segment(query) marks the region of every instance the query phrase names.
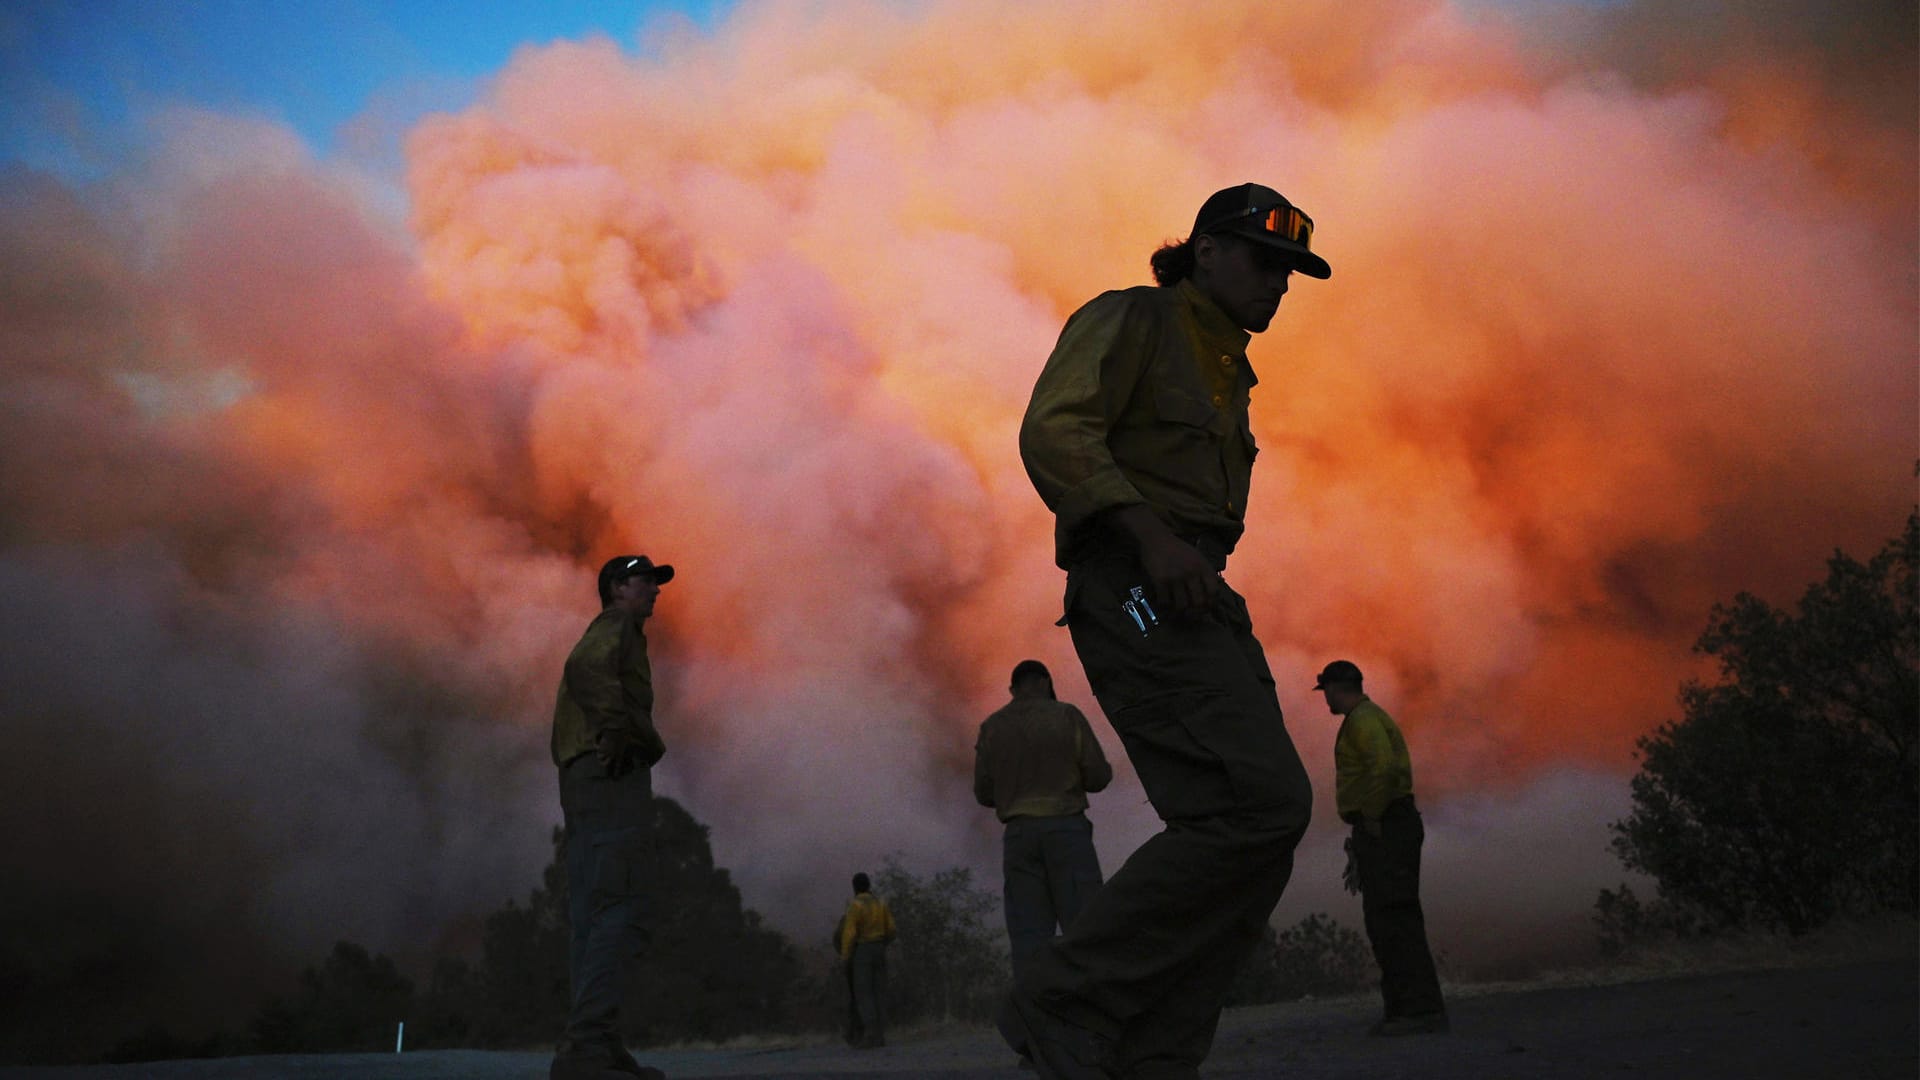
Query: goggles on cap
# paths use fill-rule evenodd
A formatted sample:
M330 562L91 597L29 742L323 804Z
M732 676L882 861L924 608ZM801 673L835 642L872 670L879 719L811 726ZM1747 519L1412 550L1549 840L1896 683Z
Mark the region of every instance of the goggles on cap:
M1292 206L1281 206L1268 209L1257 207L1238 212L1200 231L1208 233L1224 226L1237 224L1241 218L1255 217L1256 221L1246 223L1258 231L1309 248L1314 222L1305 214ZM1242 230L1247 225L1238 225Z

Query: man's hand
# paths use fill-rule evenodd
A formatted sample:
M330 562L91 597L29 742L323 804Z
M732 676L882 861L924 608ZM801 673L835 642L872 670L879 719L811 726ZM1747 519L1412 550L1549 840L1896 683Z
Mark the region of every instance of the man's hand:
M1344 846L1346 861L1342 871L1342 883L1345 891L1351 894L1358 894L1360 890L1358 864L1354 849L1353 839L1350 835L1346 840Z
M642 728L604 728L596 736L596 752L610 777L617 778L625 775L637 765L650 768L664 756L665 746L657 731L650 727Z
M624 728L604 728L596 734L596 754L609 777L618 778L630 772L633 767L635 754L637 750L635 732Z
M666 747L662 738L653 726L649 725L639 731L636 751L640 765L650 768L659 762L664 756Z
M1149 580L1153 601L1175 616L1192 617L1208 612L1222 588L1220 576L1194 546L1178 538L1162 520L1143 504L1117 509L1112 516L1113 524L1135 540L1141 565Z

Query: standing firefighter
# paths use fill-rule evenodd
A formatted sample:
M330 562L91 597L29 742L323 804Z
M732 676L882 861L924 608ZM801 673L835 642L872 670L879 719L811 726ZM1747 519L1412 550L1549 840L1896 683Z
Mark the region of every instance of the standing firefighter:
M1246 183L1205 200L1188 240L1160 248L1151 259L1158 285L1103 293L1071 316L1033 391L1019 439L1027 472L1056 519L1056 562L1068 572L1064 619L1090 684L1166 828L1141 846L1080 912L1071 927L1024 972L998 1020L1002 1034L1049 1078L1194 1078L1210 1049L1224 996L1242 960L1258 942L1290 875L1294 850L1310 819L1311 787L1283 722L1272 676L1242 599L1221 577L1241 533L1256 447L1247 412L1255 377L1244 352L1251 334L1267 329L1295 272L1326 279L1331 268L1309 249L1313 222L1273 189Z
M553 1080L608 1080L634 1076L664 1080L664 1072L636 1063L624 1046L619 1032L619 1005L625 989L625 973L641 942L639 890L645 873L652 808L651 768L666 751L652 720L653 690L644 629L663 584L673 579L673 567L653 564L646 556L622 556L604 564L597 580L602 609L568 656L558 693L552 736L552 758L559 768L569 897L571 1001L565 1033L549 1072Z
M1055 927L1067 927L1102 881L1088 817L1086 793L1104 790L1113 773L1083 714L1073 705L1056 700L1049 671L1037 660L1024 660L1013 669L1010 688L1013 700L982 722L976 745L974 788L978 802L994 809L1003 824L1003 901L1015 979L1055 936Z
M1335 741L1336 811L1353 828L1347 847L1362 897L1365 927L1380 970L1385 1015L1370 1033L1377 1035L1423 1034L1448 1031L1448 1021L1427 939L1419 896L1419 866L1424 834L1422 819L1414 804L1410 756L1402 734L1390 716L1362 691L1362 671L1350 661L1336 660L1320 672L1314 689L1324 694L1330 712L1344 717Z
M884 1046L886 974L885 948L895 937L895 922L885 903L871 892L870 878L864 873L856 873L852 880L854 895L843 916L838 933L839 954L849 983L851 1021L849 1027L849 1042L858 1047L868 1048Z

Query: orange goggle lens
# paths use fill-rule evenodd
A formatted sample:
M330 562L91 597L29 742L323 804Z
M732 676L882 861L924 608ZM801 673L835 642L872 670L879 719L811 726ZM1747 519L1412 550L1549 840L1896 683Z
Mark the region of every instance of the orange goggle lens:
M1312 220L1299 210L1289 207L1278 207L1269 211L1259 220L1263 231L1309 248L1313 227Z

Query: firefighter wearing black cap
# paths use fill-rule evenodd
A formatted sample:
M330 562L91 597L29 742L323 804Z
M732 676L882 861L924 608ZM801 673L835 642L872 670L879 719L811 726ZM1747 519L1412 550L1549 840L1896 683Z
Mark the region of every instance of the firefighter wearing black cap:
M1404 737L1390 715L1363 692L1363 675L1355 663L1338 659L1321 671L1313 690L1323 693L1330 712L1344 717L1335 742L1336 811L1353 829L1346 846L1362 898L1365 927L1380 970L1384 1012L1371 1035L1402 1035L1446 1032L1449 1025L1426 933L1419 897L1419 867L1425 827L1414 803L1411 760Z
M625 986L625 971L640 945L640 889L645 875L652 808L651 768L666 752L652 719L653 689L644 628L663 585L675 572L642 556L624 556L607 561L597 578L601 608L567 658L557 697L551 741L552 758L559 769L569 896L571 996L567 1027L549 1072L552 1080L608 1080L635 1076L665 1080L662 1071L638 1064L624 1047L617 1017Z
M1157 284L1104 293L1071 316L1036 383L1020 434L1022 456L1033 484L1056 518L1056 562L1068 572L1064 619L1091 686L1166 828L1144 844L1083 908L1071 927L1024 971L999 1019L1002 1033L1051 1080L1191 1080L1209 1051L1226 991L1243 959L1259 940L1290 875L1294 850L1310 818L1311 785L1285 728L1271 673L1243 600L1221 576L1243 528L1256 445L1247 414L1255 377L1245 351L1251 334L1267 330L1295 273L1326 279L1331 269L1311 248L1313 221L1270 187L1247 184L1218 192L1203 204L1188 240L1160 248L1151 259Z
M1071 922L1103 880L1087 814L1087 793L1102 791L1112 779L1112 770L1084 715L1073 704L1057 701L1049 671L1038 660L1024 660L1014 667L1009 688L1013 699L982 722L975 746L974 792L980 805L993 808L1003 824L1003 902L1013 970L1017 979L1031 959Z

